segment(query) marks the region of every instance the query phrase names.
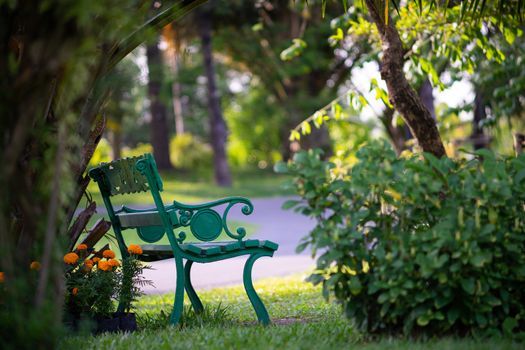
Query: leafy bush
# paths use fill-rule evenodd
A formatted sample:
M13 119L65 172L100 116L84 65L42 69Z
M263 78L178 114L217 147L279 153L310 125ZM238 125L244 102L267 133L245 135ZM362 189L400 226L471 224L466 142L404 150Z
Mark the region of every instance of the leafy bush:
M89 163L89 167L99 166L98 165L103 162L111 162L111 147L109 143L106 138L101 138L101 139ZM142 155L146 153L152 153L153 151L151 144L147 143L139 143L135 148L123 147L121 158L129 157L133 157Z
M399 159L387 143L375 141L361 148L357 154L358 161L350 170L319 159L320 151L297 153L292 163L275 166L277 171L290 173L294 176L293 185L303 200L286 202L285 207L292 208L317 220L317 226L303 241L298 250L311 246L313 254L319 253L316 271L308 278L315 284L322 283L324 297L332 296L341 303L347 316L355 320L359 327L370 332L417 334L469 333L477 331L502 331L507 334L525 328L525 154L518 158L498 159L491 152L484 150L477 152L473 160L438 159L429 154Z
M177 135L170 140L170 158L173 165L178 168L186 169L207 168L211 168L212 164L212 150L210 146L192 135L188 133Z
M146 153L153 153L153 148L151 144L149 143L138 143L135 148L124 147L122 150L122 157L135 157L140 156Z

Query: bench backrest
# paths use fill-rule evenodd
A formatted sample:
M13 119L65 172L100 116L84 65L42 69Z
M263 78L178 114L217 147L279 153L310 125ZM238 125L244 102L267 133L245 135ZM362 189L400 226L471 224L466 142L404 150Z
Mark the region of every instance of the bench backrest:
M166 212L160 196L163 186L155 161L151 154L145 154L141 156L125 158L102 164L90 170L89 175L98 185L120 249L122 255L127 257L127 246L122 235L123 226L118 216L124 213L128 213L130 208L123 207L116 211L111 201L111 197L117 195L123 195L141 192L150 192L158 210L157 218L158 226L148 227L137 227L138 236L143 240L147 242L155 242L161 239L165 232L163 225L169 225L171 219Z
M156 181L155 184L158 190L162 192L163 186L162 181L160 177L154 160L151 154L145 154L141 156L120 159L109 163L103 163L89 171L89 175L94 181L98 183L102 196L108 197L118 195L150 191L150 185L146 177L137 167L137 162L142 161L146 166L149 165Z

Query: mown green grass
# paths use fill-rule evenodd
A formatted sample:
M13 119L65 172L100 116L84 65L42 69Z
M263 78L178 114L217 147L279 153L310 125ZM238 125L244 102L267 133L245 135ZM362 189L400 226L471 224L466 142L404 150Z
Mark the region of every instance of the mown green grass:
M137 313L141 330L131 334L108 334L95 337L91 336L67 336L60 344L60 349L264 349L442 349L521 349L523 345L507 339L460 339L448 338L423 341L413 341L400 338L384 338L372 339L365 337L353 329L352 324L344 318L338 305L325 302L321 295L320 288L303 282L304 276L297 275L285 278L272 278L259 281L254 285L265 303L274 322L272 326L264 327L256 324L256 319L242 286L215 289L201 292L200 295L206 308L205 317L196 317L186 304L185 319L182 326L174 327L166 325L173 300L172 294L141 297L137 305Z
M285 175L279 174L266 170L249 169L251 170L237 170L233 172L233 185L229 188L220 187L215 185L212 174L203 174L183 172L164 172L160 174L164 185L164 190L162 194L163 199L166 203L176 200L180 202L193 203L212 200L229 196L241 196L251 198L268 197L293 194L290 192L282 189L282 184L289 178ZM150 193L146 192L127 195L120 195L112 197L113 205L134 204L140 204L145 205L153 203ZM103 202L96 183L91 182L87 189L99 206L103 206Z

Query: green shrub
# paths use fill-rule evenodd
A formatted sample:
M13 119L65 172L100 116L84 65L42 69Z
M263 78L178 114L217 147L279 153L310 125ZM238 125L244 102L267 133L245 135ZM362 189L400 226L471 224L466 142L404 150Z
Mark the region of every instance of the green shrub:
M98 165L103 162L108 162L112 161L111 156L111 147L109 143L106 138L101 138L101 139L89 163L89 167L99 166ZM122 151L121 158L129 157L133 157L142 155L146 153L153 153L153 149L150 143L139 143L135 148L123 147Z
M189 169L193 170L199 168L211 168L212 164L213 155L211 147L191 134L187 133L183 134L177 135L170 140L170 159L172 163L176 168Z
M124 147L122 150L122 158L129 157L135 157L140 156L146 153L153 153L153 148L151 144L149 143L138 143L135 148Z
M333 297L342 304L344 312L362 329L373 333L438 334L454 333L461 334L483 331L511 333L525 328L525 154L518 158L498 159L488 150L478 151L473 160L438 159L428 154L399 159L387 143L375 141L361 148L357 154L358 162L348 171L334 163L320 161L320 151L300 152L291 163L277 165L275 170L294 174L293 185L301 197L302 201L291 201L284 205L316 219L317 225L303 241L298 250L311 246L313 254L318 253L317 270L308 278L314 283L322 283L325 297Z

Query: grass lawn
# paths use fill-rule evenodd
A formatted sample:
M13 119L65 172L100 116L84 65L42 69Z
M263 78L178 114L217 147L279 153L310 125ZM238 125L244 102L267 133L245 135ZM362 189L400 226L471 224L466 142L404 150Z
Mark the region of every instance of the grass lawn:
M231 188L223 188L215 185L212 174L200 174L175 172L165 172L161 174L164 186L164 191L162 192L163 200L169 202L175 199L180 202L191 203L213 200L228 196L241 196L250 198L263 197L267 197L293 194L282 189L283 182L288 178L286 175L276 174L268 170L249 169L251 170L237 170L233 172L233 184ZM150 194L145 192L121 196L112 197L113 205L131 204L151 204L153 201ZM88 189L99 206L103 206L103 202L96 183L90 182Z
M140 331L130 334L108 334L95 337L91 336L67 336L60 344L60 349L230 349L424 349L522 349L523 345L504 339L484 339L480 340L447 338L424 341L414 341L392 338L367 339L353 329L351 323L344 318L339 307L322 299L320 289L302 281L304 277L297 275L293 277L264 279L254 284L265 302L274 324L268 327L257 325L254 312L246 296L242 286L219 288L199 293L206 309L202 317L195 316L187 304L183 326L174 327L167 325L168 316L173 300L173 294L142 297L137 305L137 309Z

